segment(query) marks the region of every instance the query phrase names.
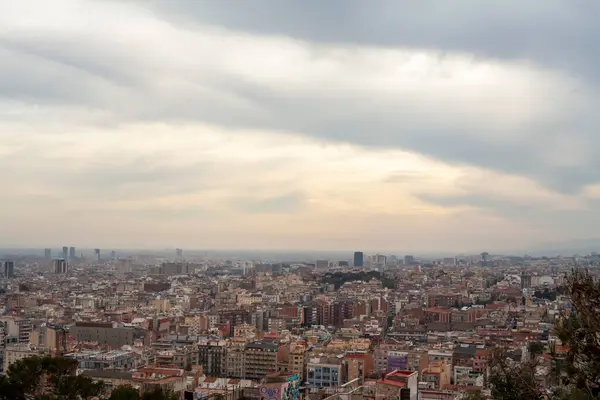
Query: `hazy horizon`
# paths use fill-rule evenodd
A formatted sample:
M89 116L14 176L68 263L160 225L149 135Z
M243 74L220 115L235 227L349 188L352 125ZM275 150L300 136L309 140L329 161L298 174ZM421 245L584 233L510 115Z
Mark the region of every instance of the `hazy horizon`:
M600 218L600 120L595 108L600 98L599 3L550 0L483 2L472 0L436 2L380 1L374 4L357 0L284 2L273 0L242 2L202 0L182 1L7 0L0 3L0 180L3 190L0 212L0 245L43 248L56 243L94 248L186 248L329 249L405 249L411 253L454 254L471 251L504 252L595 237Z
M379 254L396 256L400 259L407 255L428 259L461 256L475 256L485 251L497 256L521 256L528 255L537 257L544 256L559 256L585 255L595 252L600 252L600 238L594 239L585 239L556 243L541 243L536 247L498 251L490 251L483 249L450 252L440 251L434 249L417 252L400 250L384 249L272 249L214 248L192 248L182 249L184 258L197 258L205 255L209 257L219 257L262 258L268 259L284 256L289 261L295 257L299 260L315 260L321 258L334 260L352 260L354 251L360 251L367 255L374 255ZM176 247L166 247L128 248L109 247L100 249L103 258L109 257L112 251L116 252L117 257L126 256L134 254L164 256L168 258L176 258ZM45 248L51 248L53 258L57 257L62 250L62 246L32 247L6 247L0 246L0 259L5 255L43 255ZM87 257L95 257L95 247L75 247L77 256L83 254Z

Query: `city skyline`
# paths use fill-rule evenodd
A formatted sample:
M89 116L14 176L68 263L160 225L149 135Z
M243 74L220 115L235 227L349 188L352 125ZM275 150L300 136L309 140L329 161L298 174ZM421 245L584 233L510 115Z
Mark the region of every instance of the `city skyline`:
M600 139L596 133L600 123L593 109L599 98L598 83L599 59L595 43L600 31L594 19L600 4L558 1L504 2L498 6L471 1L416 5L398 1L382 1L377 9L355 1L285 3L259 0L250 6L210 1L133 2L57 0L50 4L32 1L8 1L0 3L0 59L0 183L5 189L0 216L0 247L47 247L55 243L84 248L214 248L324 250L404 249L416 254L424 252L500 252L531 248L546 243L596 237L595 226L600 220Z

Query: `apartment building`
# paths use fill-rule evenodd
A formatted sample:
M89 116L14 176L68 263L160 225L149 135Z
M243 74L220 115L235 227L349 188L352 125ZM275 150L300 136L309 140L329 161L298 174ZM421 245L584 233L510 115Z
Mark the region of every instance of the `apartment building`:
M219 377L223 376L226 370L226 360L227 342L223 340L215 341L217 340L205 340L197 343L198 351L198 357L197 364L202 366L204 372L207 376L214 377Z
M4 335L7 341L12 341L17 342L23 344L29 344L33 330L33 326L30 320L18 317L9 316L0 317L0 324L4 331Z
M117 326L110 323L88 322L78 322L70 328L70 335L75 337L77 341L92 342L97 342L102 345L107 345L113 348L119 348L125 345L133 345L135 340L139 338L143 338L145 331L133 327Z
M23 344L16 343L12 344L9 344L5 347L4 352L3 367L3 371L8 371L9 366L11 365L19 360L29 357L36 356L46 356L51 354L51 350L47 348L39 348L35 346L28 344Z
M253 342L246 345L245 350L245 379L249 379L258 380L264 378L267 374L278 371L278 365L279 345L277 344L265 342Z
M306 379L307 369L306 369L308 360L307 358L309 353L307 344L303 342L291 344L290 348L288 366L288 372L298 374L300 377L303 383Z
M451 374L452 366L444 361L432 362L426 369L422 371L421 377L421 381L427 383L430 389L446 389L450 385L451 379Z
M248 341L244 338L235 338L230 340L226 349L225 358L225 371L224 375L228 377L241 379L245 377L246 366L245 349Z

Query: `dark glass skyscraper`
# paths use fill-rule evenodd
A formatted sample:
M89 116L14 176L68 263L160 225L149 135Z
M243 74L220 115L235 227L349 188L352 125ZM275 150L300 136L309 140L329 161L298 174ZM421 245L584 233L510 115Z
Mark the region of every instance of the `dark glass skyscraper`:
M68 272L68 264L67 260L63 259L55 259L53 262L54 266L54 270L55 274L67 274Z
M356 267L360 267L364 266L364 256L363 252L355 252L354 255L353 265Z
M6 279L10 279L14 278L14 262L12 261L5 261L4 266L4 276Z

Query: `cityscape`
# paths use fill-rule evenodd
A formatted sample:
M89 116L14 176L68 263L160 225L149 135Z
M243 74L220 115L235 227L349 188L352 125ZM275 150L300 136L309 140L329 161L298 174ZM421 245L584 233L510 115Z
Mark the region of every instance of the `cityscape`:
M60 356L76 360L78 373L114 388L128 384L141 392L157 385L184 398L223 398L235 400L245 398L318 399L354 396L376 399L402 394L407 399L457 399L470 391L490 392L486 385L491 348L502 345L510 348L510 357L517 362L530 358L531 343L539 343L561 352L560 341L552 332L557 316L569 307L569 302L559 290L566 274L576 267L597 268L600 264L600 254L558 257L504 256L487 253L434 259L410 255L368 254L357 250L343 259L315 259L309 262L287 259L267 262L257 259L191 257L180 247L169 254L122 254L114 250L90 249L85 256L70 245L57 249L39 249L36 254L16 254L3 262L0 328L0 373L8 371L11 365L30 356ZM539 379L548 383L550 359L538 365Z
M0 395L0 400L600 400L600 114L600 0L0 0Z

